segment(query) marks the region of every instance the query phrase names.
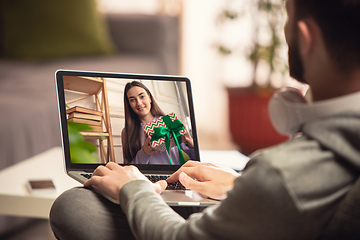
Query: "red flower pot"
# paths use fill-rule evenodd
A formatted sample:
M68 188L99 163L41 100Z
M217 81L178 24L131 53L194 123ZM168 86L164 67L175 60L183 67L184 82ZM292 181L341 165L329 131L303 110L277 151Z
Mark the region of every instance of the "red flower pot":
M234 142L239 145L241 152L247 155L257 150L277 144L287 140L289 137L280 135L273 127L268 114L268 102L274 91L266 90L259 90L251 88L228 88L230 123L230 128L233 139Z

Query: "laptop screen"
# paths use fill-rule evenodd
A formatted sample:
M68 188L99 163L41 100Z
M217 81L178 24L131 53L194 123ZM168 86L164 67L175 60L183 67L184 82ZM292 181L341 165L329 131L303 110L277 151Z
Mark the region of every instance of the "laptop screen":
M100 164L105 164L110 161L116 162L123 165L131 164L137 166L141 169L154 169L150 166L156 166L157 169L176 169L188 160L199 160L199 154L190 82L186 77L150 75L91 72L60 70L56 72L56 81L62 138L67 168L94 168Z

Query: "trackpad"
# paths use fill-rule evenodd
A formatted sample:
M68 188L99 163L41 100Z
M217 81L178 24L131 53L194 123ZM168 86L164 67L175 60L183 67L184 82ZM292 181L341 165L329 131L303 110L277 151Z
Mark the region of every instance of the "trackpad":
M165 202L170 206L208 206L213 205L219 202L219 201L208 198L201 194L191 190L165 190L161 195Z

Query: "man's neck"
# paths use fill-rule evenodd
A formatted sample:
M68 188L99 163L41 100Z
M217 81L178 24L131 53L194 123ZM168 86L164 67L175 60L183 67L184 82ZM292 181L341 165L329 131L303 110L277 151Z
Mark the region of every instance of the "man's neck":
M343 74L334 72L333 70L331 74L325 72L323 76L324 81L320 82L316 86L316 84L310 85L312 92L313 101L318 101L325 100L342 96L346 95L360 91L360 68L358 70Z

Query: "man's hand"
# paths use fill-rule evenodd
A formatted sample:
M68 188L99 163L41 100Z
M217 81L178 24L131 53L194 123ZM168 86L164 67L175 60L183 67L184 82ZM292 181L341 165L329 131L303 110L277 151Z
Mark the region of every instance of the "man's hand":
M109 162L106 166L100 166L94 171L93 175L89 180L84 183L84 187L89 187L93 186L100 191L117 200L119 199L119 194L120 190L124 184L130 181L140 179L145 180L151 182L134 166L121 166L118 164L113 162ZM163 180L153 184L155 191L160 194L167 186L167 182Z
M216 166L210 163L202 163L194 161L188 161L171 176L167 180L167 182L172 183L178 180L182 183L185 187L198 192L204 195L214 199L223 199L226 195L227 191L233 187L235 178L240 175L234 171L232 172L223 170Z

